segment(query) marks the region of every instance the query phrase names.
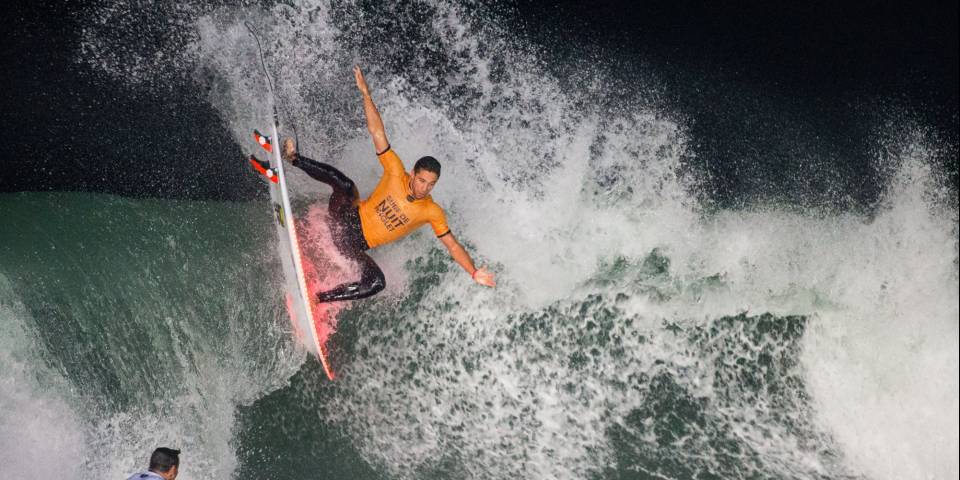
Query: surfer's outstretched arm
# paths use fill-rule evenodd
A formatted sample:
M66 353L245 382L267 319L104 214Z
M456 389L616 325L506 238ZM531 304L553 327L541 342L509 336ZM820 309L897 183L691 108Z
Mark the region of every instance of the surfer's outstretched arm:
M354 66L354 73L357 86L361 93L363 98L364 108L369 133L370 133L378 155L386 152L389 148L389 143L386 136L384 126L380 115L369 93L369 89L362 72L359 66Z
M494 278L494 274L490 272L484 267L476 268L472 259L466 250L456 239L451 232L440 237L441 241L450 253L452 257L477 283L490 287L495 287L496 283Z

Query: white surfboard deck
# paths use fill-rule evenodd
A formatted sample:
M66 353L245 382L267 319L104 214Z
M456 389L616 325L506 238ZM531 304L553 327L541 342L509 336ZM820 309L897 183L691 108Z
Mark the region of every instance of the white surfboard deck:
M278 249L284 273L285 304L296 336L310 351L318 356L329 379L333 380L335 375L329 361L326 347L320 335L322 328L320 323L326 320L309 292L304 272L303 259L298 241L295 218L291 206L284 168L280 153L282 148L276 122L273 122L271 136L272 150L269 162L272 170L278 178L278 182L268 182L278 238Z

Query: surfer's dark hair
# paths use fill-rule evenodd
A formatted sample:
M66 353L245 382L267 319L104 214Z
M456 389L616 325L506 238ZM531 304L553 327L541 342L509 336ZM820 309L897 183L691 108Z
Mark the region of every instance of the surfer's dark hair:
M163 473L168 472L173 466L179 466L179 458L180 450L163 447L159 447L153 452L150 458L149 470L156 472Z
M417 160L414 167L414 173L424 170L434 173L439 177L441 173L441 166L439 162L434 157L430 156L424 156Z

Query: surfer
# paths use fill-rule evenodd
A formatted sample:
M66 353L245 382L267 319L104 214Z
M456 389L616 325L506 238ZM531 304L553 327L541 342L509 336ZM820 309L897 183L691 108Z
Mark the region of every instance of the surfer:
M426 223L430 224L434 233L447 249L452 257L477 283L489 287L495 287L494 274L483 268L475 267L473 260L448 227L443 209L433 201L430 195L440 176L442 166L433 156L420 157L409 174L388 142L381 117L370 95L367 83L359 66L354 66L354 73L357 86L362 96L367 125L384 172L376 188L365 200L361 200L354 182L333 166L300 155L292 139L285 139L282 146L282 157L312 177L330 186L333 190L328 207L329 224L336 247L345 256L357 262L361 269L360 281L345 283L317 295L319 302L327 302L367 298L385 289L384 273L366 251L397 240Z

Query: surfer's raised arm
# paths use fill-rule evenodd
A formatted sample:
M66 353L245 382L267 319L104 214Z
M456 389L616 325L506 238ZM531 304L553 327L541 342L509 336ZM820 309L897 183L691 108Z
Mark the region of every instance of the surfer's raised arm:
M380 115L370 95L367 83L359 66L354 66L354 72L357 86L361 93L363 98L365 116L366 116L368 130L373 140L378 156L388 150L390 146L387 139L383 123Z

